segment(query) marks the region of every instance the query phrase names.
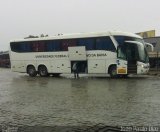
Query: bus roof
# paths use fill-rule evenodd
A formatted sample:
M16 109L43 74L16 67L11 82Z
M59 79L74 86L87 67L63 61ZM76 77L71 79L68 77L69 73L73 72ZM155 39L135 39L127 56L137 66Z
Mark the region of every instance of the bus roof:
M137 38L141 38L140 36L133 33L124 32L118 31L109 31L107 32L95 32L85 33L81 33L65 34L60 34L50 37L46 37L32 38L22 39L18 39L10 41L11 42L20 42L29 41L33 41L48 40L54 40L63 39L67 39L82 38L95 37L104 36L108 36L112 35L115 36L113 35L122 36L128 36Z

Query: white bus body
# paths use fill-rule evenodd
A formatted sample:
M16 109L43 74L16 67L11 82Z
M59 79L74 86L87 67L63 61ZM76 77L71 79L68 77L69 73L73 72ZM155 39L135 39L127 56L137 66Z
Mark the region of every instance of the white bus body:
M149 69L149 65L148 56L146 52L145 45L142 38L139 36L131 33L119 32L114 31L114 32L87 33L72 34L64 35L60 35L52 37L32 38L28 39L16 40L10 42L10 53L11 67L12 71L16 72L27 73L31 76L36 76L38 73L41 76L46 76L50 74L57 75L64 73L72 73L72 67L74 62L79 62L80 68L79 73L86 73L90 74L95 73L103 73L110 74L112 78L119 75L138 74L142 74L147 73ZM122 57L121 53L124 50L125 57ZM131 54L127 53L127 50L130 50Z

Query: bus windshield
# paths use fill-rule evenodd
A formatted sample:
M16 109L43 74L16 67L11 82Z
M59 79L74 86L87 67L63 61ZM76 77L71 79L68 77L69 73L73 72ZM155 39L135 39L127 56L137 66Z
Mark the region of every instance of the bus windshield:
M126 51L126 56L127 60L136 59L138 61L142 62L147 63L149 62L149 58L147 52L144 41L143 39L131 37L123 36L114 36L119 45L120 46L124 46ZM137 45L136 42L139 42Z
M148 61L149 63L149 59L145 46L143 45L137 45L138 49L139 57L139 61L147 63Z
M149 58L147 53L145 45L140 42L136 41L127 41L126 46L128 50L132 51L134 55L133 55L136 59L136 60L141 62L148 63L149 62ZM129 54L126 55L129 56Z

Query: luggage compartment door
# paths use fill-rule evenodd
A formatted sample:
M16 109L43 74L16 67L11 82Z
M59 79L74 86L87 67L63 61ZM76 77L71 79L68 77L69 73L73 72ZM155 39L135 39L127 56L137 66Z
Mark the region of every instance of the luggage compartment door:
M85 46L79 46L75 47L68 47L68 53L70 62L71 61L82 61L83 59L83 61L87 59L86 56L86 51Z
M106 69L105 64L105 60L89 60L88 63L88 73L105 73Z

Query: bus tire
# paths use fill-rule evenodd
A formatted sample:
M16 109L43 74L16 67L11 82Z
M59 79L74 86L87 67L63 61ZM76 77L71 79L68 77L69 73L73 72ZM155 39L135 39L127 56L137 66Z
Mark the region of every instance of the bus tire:
M27 69L27 73L30 75L28 76L35 77L37 74L37 72L34 66L28 66Z
M48 74L48 71L46 67L47 66L39 66L38 71L40 76L42 77L46 77L50 74Z
M117 69L116 65L114 65L110 67L109 72L111 78L115 78L118 77L117 73Z

